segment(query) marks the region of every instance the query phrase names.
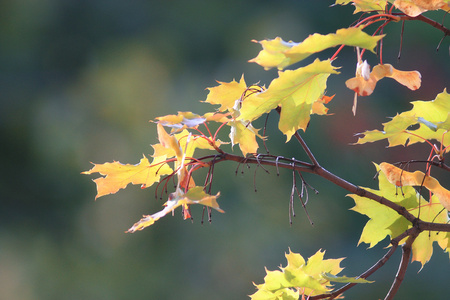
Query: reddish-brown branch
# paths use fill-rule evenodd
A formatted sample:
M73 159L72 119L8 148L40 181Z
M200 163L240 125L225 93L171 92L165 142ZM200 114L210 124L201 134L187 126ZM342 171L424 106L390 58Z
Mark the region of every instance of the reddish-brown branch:
M398 248L398 243L402 240L407 237L416 236L418 235L419 231L416 227L412 227L390 241L392 246L388 252L370 268L359 276L358 278L362 278L366 279L373 274L385 264L390 258ZM333 299L340 295L349 289L355 286L358 283L349 283L329 294L323 294L310 297L310 300L325 299L323 298Z
M234 161L239 163L252 164L277 167L277 169L281 168L299 171L302 172L315 174L350 192L359 196L368 198L373 200L392 209L416 226L421 231L427 230L436 231L450 232L450 224L444 224L425 222L417 218L405 208L381 196L375 194L361 187L355 185L332 173L320 166L294 159L288 159L280 156L278 157L271 155L262 154L258 155L258 159L254 156L244 157L237 155L226 153L220 153L222 154L206 156L198 159L209 165L218 163L222 161Z
M413 17L405 15L399 16L401 20L410 20L421 21L426 23L434 27L443 32L445 36L450 36L450 29L445 27L444 25L427 17L426 17L421 14L415 17Z
M402 247L402 256L398 271L396 275L395 279L391 287L391 288L385 298L385 300L389 300L393 299L396 294L397 293L406 273L406 270L409 264L411 253L411 247L415 239L416 239L420 232L418 229L417 231L410 235L406 242Z
M398 245L397 244L392 246L387 253L371 267L366 271L359 276L359 278L363 278L365 279L367 278L374 273L383 266L387 262L397 249ZM309 300L326 299L324 298L333 299L340 295L349 289L355 286L358 283L349 283L329 294L323 294L315 296L310 297Z

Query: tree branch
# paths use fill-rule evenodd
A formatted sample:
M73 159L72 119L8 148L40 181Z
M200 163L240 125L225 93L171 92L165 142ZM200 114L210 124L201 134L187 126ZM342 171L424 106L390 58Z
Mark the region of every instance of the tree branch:
M419 16L413 17L406 15L401 15L400 18L402 20L410 20L421 21L426 23L434 27L443 32L445 36L449 36L450 34L450 29L445 27L444 25L433 20L420 14Z
M275 156L266 154L262 154L245 157L224 152L220 154L207 156L197 159L203 161L210 159L210 161L205 163L208 165L215 164L222 161L233 161L241 163L272 166L278 169L281 168L299 171L318 175L319 176L346 190L359 196L368 198L373 200L392 209L412 223L415 224L420 231L428 230L433 231L439 231L450 232L450 224L445 224L425 222L417 218L405 208L381 196L375 194L361 187L355 185L330 172L321 166L297 160L293 158L291 159L285 158L281 156Z
M385 298L385 300L389 300L393 299L395 295L398 291L401 284L404 278L406 271L407 267L408 267L411 254L411 246L415 239L416 239L420 232L421 231L417 230L415 232L410 235L406 242L402 247L402 256L398 271L395 278L390 290L389 291Z

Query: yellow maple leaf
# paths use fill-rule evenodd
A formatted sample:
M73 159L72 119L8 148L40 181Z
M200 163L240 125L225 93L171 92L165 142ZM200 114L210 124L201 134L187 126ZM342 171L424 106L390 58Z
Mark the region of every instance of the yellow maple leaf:
M221 85L215 87L207 88L210 91L205 102L212 104L220 104L221 106L218 110L222 112L228 110L232 110L235 105L236 100L240 99L243 94L247 88L244 78L243 74L239 82L237 82L234 80L228 83L226 82L217 82Z
M82 172L82 174L88 174L99 173L105 176L92 180L96 183L97 189L96 199L102 196L115 193L121 189L124 189L128 184L141 185L142 188L146 188L159 181L160 176L173 173L173 171L165 162L165 156L155 157L151 164L145 156L140 160L139 164L134 165L128 164L122 164L119 162L115 161L111 163L97 164L89 171Z
M371 36L362 31L363 27L353 27L336 30L336 33L326 34L328 35L314 34L309 36L302 43L296 43L291 41L287 42L283 41L280 37L271 40L253 41L260 43L263 48L256 57L248 62L254 62L262 66L267 70L276 67L281 70L308 57L313 54L340 45L344 45L364 48L373 51L377 43L383 36Z
M172 128L171 132L176 132L188 128L195 128L199 125L207 121L207 118L191 112L178 112L178 115L168 115L156 118L156 122L166 127Z
M361 144L365 143L378 141L384 139L388 139L389 143L389 147L400 145L407 146L420 142L424 142L434 140L438 141L445 150L443 152L450 150L447 146L450 145L450 136L447 132L448 121L450 108L450 96L445 89L442 93L438 94L434 100L430 101L412 101L413 109L398 114L394 117L389 122L383 123L383 131L377 130L367 131L358 135L365 135L359 139L357 144ZM411 126L416 124L420 125L418 129L407 129Z
M215 195L210 195L204 192L203 187L197 186L192 188L185 194L180 188L177 188L175 192L170 194L168 201L164 205L164 209L154 214L150 215L144 215L143 218L134 224L127 232L132 233L136 231L141 230L153 224L158 220L182 205L184 209L189 205L195 204L199 204L216 209L218 211L223 213L224 212L219 206L216 200L219 196L220 192Z
M354 14L361 12L383 11L384 11L387 3L387 0L376 1L370 0L336 0L335 4L345 5L351 3L355 6L355 9Z
M251 95L243 101L238 120L253 120L260 117L261 115L269 112L279 106L282 108L280 116L279 128L287 137L288 141L299 128L305 131L310 119L313 103L322 98L326 88L326 81L330 74L337 74L336 68L332 66L330 60L321 61L317 59L314 62L307 66L299 68L295 70L279 71L279 77L273 80L269 86L265 91Z

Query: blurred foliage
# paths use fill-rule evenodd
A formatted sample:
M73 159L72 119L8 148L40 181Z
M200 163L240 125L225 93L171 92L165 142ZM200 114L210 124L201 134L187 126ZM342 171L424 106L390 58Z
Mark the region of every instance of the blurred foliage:
M95 185L79 172L90 168L89 162L122 161L137 164L143 153L151 154L150 144L156 142L156 126L147 122L158 116L185 110L204 113L205 88L216 85L215 80L230 81L244 73L248 82L267 81L274 74L246 61L257 55L259 47L250 40L278 37L300 41L313 32L327 33L350 24L354 18L351 7L328 7L334 1L167 1L43 0L7 0L0 3L0 129L3 163L1 175L0 248L0 288L3 299L180 299L242 299L256 291L251 283L264 277L264 265L273 270L279 265L289 247L308 256L323 247L331 257L349 256L346 273L355 275L374 263L385 250L355 248L364 218L346 210L352 205L343 191L313 177L306 178L321 194L311 196L308 209L316 225L312 227L298 204L293 226L288 224L288 205L291 181L289 171L278 177L246 169L234 177L237 165L225 164L216 169L214 188L222 192L220 204L227 214L213 214L213 223L201 225L201 210L195 211L193 224L178 217L161 220L155 227L136 234L124 234L125 230L144 213L158 210L164 201L155 200L152 190L129 189L94 202ZM448 59L448 38L441 46L442 50L436 53L434 49L442 36L425 25L407 23L405 29L402 58L396 63L400 26L390 27L393 33L386 41L384 58L404 69L418 68L424 78L423 87L416 93L397 88L382 88L368 99L360 100L357 117L351 117L352 92L343 88L343 82L330 83L330 93L338 93L330 110L336 113L334 117L314 118L305 138L324 166L356 184L367 183L374 173L371 162L405 160L413 157L411 150L400 149L386 150L383 145L351 146L353 133L375 128L398 111L407 110L410 99L429 100L444 89L450 71L442 66ZM449 259L439 253L417 276L418 265L412 265L398 298L438 298L450 291L436 276L446 273L440 262ZM389 287L396 265L392 265L372 286L350 292L349 297L357 298ZM298 150L274 130L270 130L272 153L295 157ZM339 58L348 79L354 72L354 54L348 51ZM332 147L325 147L316 139L318 135L328 138ZM428 154L419 145L414 152ZM253 180L255 175L258 192L254 193ZM275 115L268 122L276 124Z

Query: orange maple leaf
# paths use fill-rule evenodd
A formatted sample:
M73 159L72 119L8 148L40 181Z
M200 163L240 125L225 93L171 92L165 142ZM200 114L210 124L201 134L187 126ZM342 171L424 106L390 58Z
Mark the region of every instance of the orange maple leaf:
M362 74L357 72L356 76L346 81L346 86L350 89L354 90L359 96L367 96L372 94L377 82L385 77L389 77L395 79L396 81L412 90L415 90L419 88L421 84L421 74L417 71L402 71L395 69L392 65L388 64L382 64L375 66L370 74Z
M394 166L388 163L380 163L380 168L386 176L389 182L397 186L424 186L434 194L445 208L450 212L450 191L441 186L439 182L434 178L421 172L422 171L409 172Z
M437 9L449 10L449 6L447 2L443 0L395 0L393 4L400 10L409 16L415 17L429 10L439 10Z

